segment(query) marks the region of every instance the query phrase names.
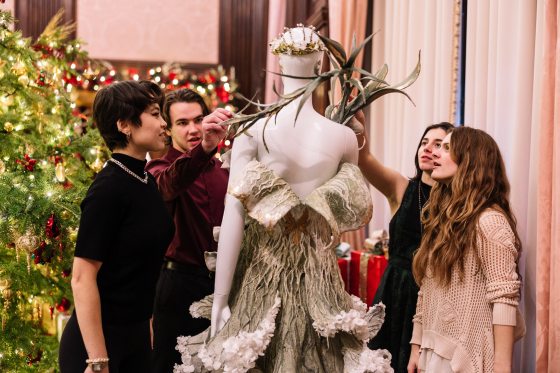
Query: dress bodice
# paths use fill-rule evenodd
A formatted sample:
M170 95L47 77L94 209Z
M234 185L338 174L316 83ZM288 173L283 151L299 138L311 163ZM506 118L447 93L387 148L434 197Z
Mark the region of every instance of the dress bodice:
M264 165L255 160L248 163L238 178L232 182L228 188L228 192L241 201L249 217L253 219L266 228L271 229L282 220L289 221L300 219L305 209L309 208L321 216L331 229L331 235L337 237L340 233L357 228L366 224L372 217L372 205L371 198L368 188L358 167L349 163L343 163L335 176L301 199L294 193L289 184Z

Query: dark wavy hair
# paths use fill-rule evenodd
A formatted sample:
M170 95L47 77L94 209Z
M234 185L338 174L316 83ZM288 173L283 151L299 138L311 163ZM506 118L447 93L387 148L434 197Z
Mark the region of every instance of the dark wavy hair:
M416 170L416 173L413 179L420 180L423 172L420 168L418 158L418 152L421 146L423 140L425 136L430 130L435 129L443 129L447 133L451 132L455 128L454 125L448 122L441 122L427 126L425 130L420 138L415 154L414 162Z
M157 84L149 81L131 81L114 82L98 91L95 97L93 105L93 120L110 150L118 148L125 148L128 143L126 136L118 130L117 123L119 120L128 122L137 127L141 126L141 115L151 104L158 104L160 108L163 106L165 98L162 91Z

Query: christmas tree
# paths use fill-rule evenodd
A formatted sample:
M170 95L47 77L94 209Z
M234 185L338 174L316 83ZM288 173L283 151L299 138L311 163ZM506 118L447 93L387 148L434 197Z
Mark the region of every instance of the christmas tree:
M102 141L98 133L76 109L71 98L72 88L68 83L76 74L75 63L83 63L87 59L78 42L66 40L72 27L59 25L60 15L55 18L36 41L22 37L20 32L11 30L13 19L9 13L0 12L0 314L1 318L0 349L0 372L55 371L58 358L57 322L69 311L71 303L70 274L80 212L79 205L96 172L103 165Z

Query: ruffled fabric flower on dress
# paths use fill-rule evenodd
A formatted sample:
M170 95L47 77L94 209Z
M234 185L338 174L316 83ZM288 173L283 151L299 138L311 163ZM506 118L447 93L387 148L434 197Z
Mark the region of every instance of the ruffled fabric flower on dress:
M182 354L182 364L174 367L174 373L186 373L195 371L194 359L199 359L206 370L211 371L220 371L232 373L243 373L250 369L255 367L255 363L259 356L263 355L274 333L275 327L275 319L281 304L281 299L277 296L274 304L268 311L265 318L260 322L257 329L252 332L241 332L237 335L229 338L223 343L221 351L209 351L204 346L200 348L196 357L192 356L187 349L189 337L179 337L176 349Z
M201 300L196 302L193 302L189 308L189 312L193 318L203 318L211 320L211 313L213 301L213 294L207 296Z
M333 316L329 316L320 320L314 321L313 326L320 335L326 337L333 337L337 332L341 331L353 334L360 340L366 342L376 335L383 322L385 314L385 306L381 303L374 305L368 312L366 304L361 301L358 297L352 295L353 307L350 311L343 311Z

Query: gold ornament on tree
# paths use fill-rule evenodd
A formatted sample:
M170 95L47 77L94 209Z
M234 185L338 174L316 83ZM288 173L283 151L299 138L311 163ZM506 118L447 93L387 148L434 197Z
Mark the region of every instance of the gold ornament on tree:
M6 299L10 298L11 294L11 282L9 279L5 278L0 278L0 296L1 296L5 299Z
M35 236L31 232L27 232L18 238L15 243L16 247L16 253L22 250L26 253L27 261L27 268L29 274L30 272L30 258L31 254L38 246L40 242L39 237Z
M70 228L68 229L69 237L70 241L72 242L76 242L78 233L78 228Z
M10 122L5 122L4 125L4 130L9 133L13 131L14 129L14 127L12 123Z
M60 162L56 164L55 169L55 176L58 182L62 183L66 180L66 176L65 169L62 163L63 162Z
M25 71L27 70L25 64L24 65L21 61L17 61L12 67L11 69L14 74L18 75L22 75L27 72Z
M18 82L23 85L27 86L28 85L30 80L27 74L23 74L18 77Z
M2 331L4 331L8 315L8 311L9 303L11 296L11 284L10 279L0 278L0 295L3 299L3 307L1 321Z
M101 160L100 155L101 157L101 152L99 147L95 147L95 150L96 158L89 166L95 173L99 173L103 168L104 166L104 162Z

